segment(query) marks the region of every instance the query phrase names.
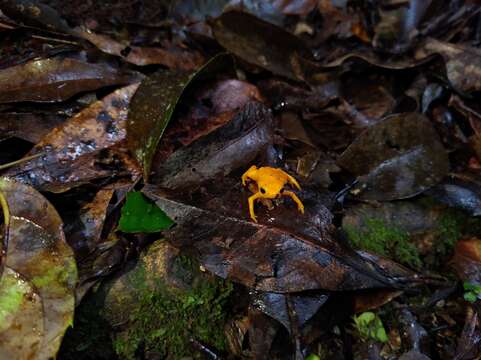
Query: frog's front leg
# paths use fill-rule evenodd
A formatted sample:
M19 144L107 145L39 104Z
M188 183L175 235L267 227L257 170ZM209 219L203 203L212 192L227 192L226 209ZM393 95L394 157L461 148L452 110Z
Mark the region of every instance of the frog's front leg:
M254 208L254 204L255 200L262 197L262 194L260 193L256 193L248 198L249 209L250 215L253 221L257 223L257 219L255 215Z
M257 169L258 168L254 165L252 165L242 176L242 183L245 187L247 179L252 179L253 172L254 173Z
M299 184L295 178L290 175L286 173L288 182L292 185L293 185L298 189L300 190L301 188Z
M291 191L288 191L286 190L282 192L283 195L291 197L293 201L297 204L299 212L300 211L303 215L304 213L304 206L300 199L298 198L296 194Z

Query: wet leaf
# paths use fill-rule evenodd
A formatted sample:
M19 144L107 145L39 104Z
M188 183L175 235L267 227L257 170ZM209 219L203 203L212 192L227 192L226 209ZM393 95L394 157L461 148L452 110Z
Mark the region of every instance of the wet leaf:
M264 105L254 102L246 104L229 123L205 136L182 148L175 152L156 168L151 182L167 188L183 188L201 183L206 180L225 175L242 166L246 166L258 156L272 141L273 135L271 126L273 122L272 115Z
M251 326L249 330L249 344L255 357L261 357L269 354L275 338L280 326L276 321L254 308L250 307L248 311L248 315Z
M61 213L68 221L64 227L67 241L73 250L78 263L80 264L85 257L93 253L101 240L101 235L107 215L107 209L115 190L106 188L98 191L92 200L83 205L78 211L73 211L73 214L67 214L66 209ZM69 210L74 207L69 200ZM82 273L78 276L82 279Z
M227 59L224 55L220 55L210 60L202 69L195 73L181 73L166 71L160 71L146 79L142 83L132 99L129 111L127 126L127 145L139 163L143 167L144 179L148 181L153 157L158 144L171 118L177 104L183 92L190 82L204 73L209 73L215 69Z
M67 23L54 8L35 0L3 0L0 2L2 11L9 17L14 20L19 20L27 25L44 27L50 30L55 30L67 33L71 33L71 30Z
M242 108L250 101L257 101L262 102L263 99L258 90L255 86L246 82L233 79L226 80L206 81L203 86L196 87L191 96L186 96L183 102L185 107L189 109L187 113L183 113L178 116L172 124L166 128L163 138L157 149L153 162L153 173L158 167L162 167L163 160L169 156L177 149L182 146L188 146L194 141L208 134L231 121L238 112Z
M357 77L345 81L342 87L343 98L347 101L341 105L357 129L367 127L377 122L383 117L393 112L396 101L390 93L391 84L389 80L380 76L371 76L367 78Z
M249 220L246 194L240 191L240 182L227 179L220 182L216 181L191 194L183 193L168 196L151 185L143 190L171 218L176 222L176 226L165 233L168 240L176 246L194 254L205 268L217 275L258 290L272 292L295 292L314 289L345 290L378 287L404 286L398 281L402 278L409 283L412 273L399 267L392 272L393 267L388 265L390 261L371 262L360 257L329 231L332 216L318 198L303 198L306 214L301 216L292 204L285 203L266 214L265 209L257 209L258 224Z
M429 195L438 200L452 207L461 209L466 211L473 216L481 216L481 180L477 174L473 173L467 173L465 174L452 174L440 184L430 190L429 191Z
M473 284L481 284L481 240L477 238L469 238L458 241L455 247L455 253L453 259L453 265L459 277L462 281L467 281Z
M419 59L435 54L440 54L443 58L446 64L446 71L447 77L454 89L466 93L481 90L481 52L479 49L460 44L456 44L445 42L429 38L422 47L418 49L415 56Z
M47 59L35 60L23 64L0 70L0 103L28 101L41 102L53 102L66 100L78 93L94 90L102 87L114 85L127 84L135 81L135 76L123 74L117 70L106 65L94 64L72 59L51 58Z
M75 30L76 34L89 41L102 51L108 54L121 57L129 63L139 66L158 64L166 66L171 69L181 71L190 71L198 69L204 62L204 57L199 53L195 51L187 51L181 48L172 46L171 48L144 47L134 46L127 44L123 44L113 39L101 34L97 34L89 30L79 28Z
M473 359L479 356L481 350L479 347L481 340L480 321L479 316L477 312L470 309L467 310L465 324L457 344L455 360Z
M379 123L368 128L351 144L338 160L338 164L358 176L359 183L352 192L364 199L377 200L391 200L411 197L424 191L442 180L449 170L449 163L446 151L443 147L435 130L426 118L416 113L408 113L388 117Z
M407 309L401 309L399 316L399 321L403 328L403 332L407 338L407 342L408 342L412 352L417 352L422 360L423 356L429 358L425 355L422 355L422 353L430 355L430 349L431 347L429 334L424 328L418 321L414 315Z
M0 138L15 137L28 141L32 143L37 143L54 128L60 125L64 120L62 116L45 114L23 113L0 113Z
M129 102L139 84L133 84L115 91L100 101L94 103L50 132L33 149L29 155L40 153L44 155L12 168L8 171L8 175L20 181L30 184L38 189L55 192L61 192L96 179L114 176L133 178L138 177L138 170L134 161L124 150L125 145L127 113Z
M274 74L284 76L293 80L304 80L304 75L301 63L301 57L310 58L310 52L304 45L300 39L279 27L263 21L250 14L238 11L228 11L212 21L211 26L216 40L226 49L243 60L249 63L270 71Z
M127 194L125 206L122 209L122 214L119 223L119 230L129 233L142 232L150 233L170 228L174 222L161 210L154 204L147 200L141 192L131 192Z
M278 321L290 332L293 326L301 328L313 317L325 302L329 299L329 295L323 292L311 293L304 293L285 295L287 294L259 292L253 292L251 295L251 302L253 307ZM289 306L288 301L290 301L297 318L297 325L292 324L289 312Z
M3 178L0 181L0 191L7 200L10 214L9 231L9 239L5 272L0 281L0 343L0 357L6 359L21 358L44 359L55 357L65 330L72 324L75 303L74 292L77 279L77 271L73 253L65 241L60 217L51 204L40 194L31 187Z

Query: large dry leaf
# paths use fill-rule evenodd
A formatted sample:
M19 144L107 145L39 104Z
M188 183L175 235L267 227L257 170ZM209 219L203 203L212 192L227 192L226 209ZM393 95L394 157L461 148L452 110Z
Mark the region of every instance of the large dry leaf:
M108 66L88 63L73 59L52 58L31 61L23 64L0 70L0 103L28 101L45 102L63 101L78 93L94 90L102 87L120 84L126 84L135 81L135 76L124 74Z
M38 189L55 192L61 192L96 179L114 176L135 177L139 174L134 160L126 152L124 142L126 135L126 127L127 113L130 100L139 84L133 84L117 90L100 101L94 103L49 133L33 149L29 155L41 153L41 156L21 164L9 170L8 175L22 182L30 184Z
M391 200L411 197L420 193L441 181L449 170L449 163L447 153L440 141L438 135L428 120L424 116L414 113L407 113L387 117L382 121L366 129L346 150L338 160L338 164L358 177L359 182L353 192L363 198L373 200Z
M65 331L72 323L75 303L74 292L77 279L77 272L75 260L72 251L65 241L61 220L55 209L42 195L32 188L5 178L0 178L0 192L6 198L10 215L9 220L9 237L6 259L6 269L0 281L0 359L49 359L55 356Z
M226 178L221 181L204 184L198 191L175 194L171 191L169 195L150 185L143 190L178 225L166 232L166 237L176 246L182 248L196 256L204 267L215 274L258 290L272 292L294 292L316 289L339 290L349 290L379 287L402 287L413 278L413 273L387 261L371 260L367 257L361 257L331 233L330 227L332 216L319 197L306 195L303 199L306 211L304 215L299 214L293 204L286 202L267 213L262 206L256 212L260 223L255 223L250 220L247 207L247 194L241 190L240 181Z

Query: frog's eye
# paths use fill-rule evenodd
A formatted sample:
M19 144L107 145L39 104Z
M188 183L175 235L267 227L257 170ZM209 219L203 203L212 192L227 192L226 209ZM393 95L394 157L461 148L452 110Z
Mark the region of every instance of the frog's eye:
M261 193L264 194L266 193L266 190L265 189L261 187L260 190Z

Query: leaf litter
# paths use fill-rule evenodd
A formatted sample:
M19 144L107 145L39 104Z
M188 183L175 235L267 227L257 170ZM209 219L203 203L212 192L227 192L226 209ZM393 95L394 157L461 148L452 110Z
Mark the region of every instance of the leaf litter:
M479 313L480 163L479 5L469 1L389 2L318 1L179 1L170 5L162 1L124 1L99 7L89 3L27 0L19 2L1 1L0 140L2 178L0 192L4 198L0 266L0 358L145 358L207 355L212 358L401 358L476 358L480 353ZM302 185L297 194L306 207L303 216L286 197L264 199L256 209L260 223L250 222L247 198L259 188L241 186L241 176L251 165L281 168ZM79 326L68 330L58 353L64 335L75 313ZM194 316L193 309L203 309L204 315Z

